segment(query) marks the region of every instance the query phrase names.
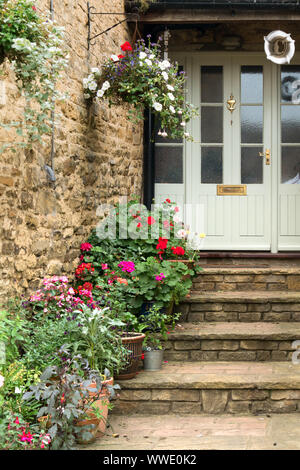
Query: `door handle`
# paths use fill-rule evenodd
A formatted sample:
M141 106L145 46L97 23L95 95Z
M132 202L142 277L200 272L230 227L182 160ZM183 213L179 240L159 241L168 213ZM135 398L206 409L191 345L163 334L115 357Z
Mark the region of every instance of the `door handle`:
M266 162L265 160L266 165L270 165L271 161L271 156L270 149L268 149L264 152L266 153L259 152L259 156L267 158L266 159Z

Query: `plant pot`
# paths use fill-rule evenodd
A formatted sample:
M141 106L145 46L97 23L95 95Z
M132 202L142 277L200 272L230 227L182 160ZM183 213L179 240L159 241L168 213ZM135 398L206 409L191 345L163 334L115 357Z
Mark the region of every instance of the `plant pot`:
M134 378L138 372L139 364L142 354L142 345L145 335L141 333L132 332L128 333L122 333L122 343L124 347L128 350L127 358L128 362L128 366L124 369L120 371L116 378L122 380L126 380Z
M175 259L177 260L170 259L172 260L166 260L171 263L175 263L177 262L186 264L189 269L194 269L195 260Z
M100 412L102 417L99 420L98 430L102 437L105 433L108 414L109 395L109 390L107 389L107 385L111 385L111 387L114 383L114 378L109 379L102 382L102 387L99 399L94 402L94 406L96 406L99 411ZM89 390L89 397L93 397L97 395L97 392L93 392ZM89 388L96 388L96 383L92 383Z
M76 436L76 441L80 444L85 444L83 445L89 444L95 441L97 437L98 430L99 424L100 419L96 417L96 415L91 412L87 412L88 416L86 419L82 420L76 422L76 426L80 428L85 428L83 427L89 426L89 427L86 431L90 433L91 437L85 439L78 436ZM85 431L84 429L81 429L82 433Z
M164 351L163 349L161 350L156 350L144 351L144 370L151 371L156 371L162 369L162 364Z

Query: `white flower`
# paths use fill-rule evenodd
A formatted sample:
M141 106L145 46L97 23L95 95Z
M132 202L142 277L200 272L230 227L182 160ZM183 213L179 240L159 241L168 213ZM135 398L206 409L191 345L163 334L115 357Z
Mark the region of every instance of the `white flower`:
M147 56L147 54L145 52L141 51L139 55L139 58L142 60L146 58Z
M167 94L170 100L173 101L174 101L175 98L173 94L171 93L169 93Z
M91 71L93 74L99 74L100 72L99 68L92 68Z
M0 388L3 386L4 382L4 378L1 374L0 376Z
M84 99L89 99L90 97L90 95L86 93L84 95Z
M15 394L19 394L23 392L22 391L19 387L15 387Z
M176 214L173 218L173 221L176 223L180 223L181 221L180 217L177 215Z
M162 134L161 130L159 130L158 133L159 136L163 135Z
M83 84L84 88L88 88L88 84L89 82L88 78L84 78L83 80Z
M149 60L150 58L151 60L155 58L155 55L154 54L150 54L149 56Z
M187 132L185 132L184 135L185 137L189 137L191 135Z
M118 56L116 55L111 55L111 60L115 61L113 62L118 62L119 60Z
M104 93L105 92L101 89L102 90L98 90L97 95L98 99L99 98L103 97Z
M102 90L106 91L106 90L110 88L110 83L107 81L105 81L102 86Z
M154 109L159 112L162 110L162 105L161 103L155 102L153 105Z
M94 91L97 89L97 84L94 80L92 83L91 81L88 85L89 90Z
M163 131L161 134L162 137L167 137L168 135L166 131Z
M169 78L167 73L166 72L162 72L163 79L164 78L167 82L168 78Z
M145 59L145 63L150 66L152 66L152 64L151 60L147 59Z
M140 61L139 64L141 66L145 65L144 64L144 63Z
M168 60L163 60L163 61L158 63L158 65L161 70L165 70L165 69L170 67L171 64L170 63Z
M169 108L172 113L175 114L175 110L173 106L171 105L170 104Z
M180 125L184 127L186 126L186 122L183 121L183 123L182 121Z
M174 87L171 85L167 84L167 86L168 90L173 91L174 91Z
M182 115L182 110L179 110L178 113L180 115Z
M182 229L177 232L177 236L181 238L185 238L187 234L187 232L183 229Z

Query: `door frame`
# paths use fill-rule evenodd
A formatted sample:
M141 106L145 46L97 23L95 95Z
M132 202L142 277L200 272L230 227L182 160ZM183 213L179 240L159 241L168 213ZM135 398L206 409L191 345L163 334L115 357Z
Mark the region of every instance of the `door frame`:
M279 187L280 183L281 135L280 109L281 103L280 86L280 66L268 61L264 52L230 51L193 52L187 53L173 51L170 55L170 59L174 60L183 65L188 77L192 76L191 62L186 59L191 57L202 58L209 57L209 58L221 56L224 58L229 57L248 57L264 59L265 63L270 65L271 91L271 97L270 102L266 105L271 107L271 187L270 204L271 216L270 253L278 253L279 227L279 198L280 194ZM184 201L192 201L192 158L191 158L193 142L185 142L183 149L183 163L184 169L183 174L184 180ZM194 136L196 127L198 120L193 120L188 127L188 131ZM291 65L300 63L300 53L294 55ZM186 94L188 102L192 102L192 86L190 86ZM290 246L281 251L300 251L298 247ZM231 251L225 248L221 251Z

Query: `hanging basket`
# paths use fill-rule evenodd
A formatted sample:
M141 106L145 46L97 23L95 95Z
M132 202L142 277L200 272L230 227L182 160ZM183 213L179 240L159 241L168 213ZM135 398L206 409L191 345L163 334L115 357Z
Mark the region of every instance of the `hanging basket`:
M267 54L267 59L277 64L281 65L285 64L289 64L294 55L295 51L295 41L291 37L291 35L280 30L276 30L271 32L268 36L264 37L265 44L264 45L266 56Z
M122 342L123 346L127 349L128 353L127 354L128 366L124 369L120 371L116 378L120 380L126 380L134 378L138 371L139 365L142 355L142 345L145 335L141 333L131 332L129 333L123 333L122 338Z

